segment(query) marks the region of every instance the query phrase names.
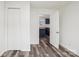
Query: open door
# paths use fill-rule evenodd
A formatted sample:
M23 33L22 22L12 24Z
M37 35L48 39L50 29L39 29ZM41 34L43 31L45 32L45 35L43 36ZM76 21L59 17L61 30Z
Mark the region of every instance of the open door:
M51 15L50 26L50 43L56 47L57 48L59 48L59 12L57 10L52 17Z

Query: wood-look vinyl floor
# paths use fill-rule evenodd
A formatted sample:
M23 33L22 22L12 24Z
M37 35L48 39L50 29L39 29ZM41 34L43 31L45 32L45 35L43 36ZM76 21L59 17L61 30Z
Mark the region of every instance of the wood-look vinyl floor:
M13 50L9 50L3 53L1 57L79 57L79 56L75 54L67 49L61 46L60 47L59 49L58 49L49 43L47 39L45 38L41 38L40 43L41 44L35 44L31 45L31 51L27 51Z

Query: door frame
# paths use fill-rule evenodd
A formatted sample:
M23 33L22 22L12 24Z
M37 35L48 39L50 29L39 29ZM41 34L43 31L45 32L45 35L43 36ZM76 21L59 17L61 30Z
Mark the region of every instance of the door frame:
M58 20L58 22L59 22L59 11L58 10L42 11L39 12L39 18L41 15L45 15L46 14L46 15L50 15L50 44L51 44L57 48L59 48L59 41L60 39L59 39L59 33L56 33L56 32L59 32L59 29L58 29L58 31L56 31L56 29L55 28L57 27L55 26L56 24L55 23ZM56 34L58 34L58 38L56 37L57 35ZM52 36L53 34L54 36ZM59 25L58 28L59 28ZM38 33L38 34L40 34ZM53 20L52 20L53 19ZM52 22L52 23L51 22ZM58 23L59 24L59 23ZM55 39L55 40L54 40ZM54 41L53 40L54 40Z

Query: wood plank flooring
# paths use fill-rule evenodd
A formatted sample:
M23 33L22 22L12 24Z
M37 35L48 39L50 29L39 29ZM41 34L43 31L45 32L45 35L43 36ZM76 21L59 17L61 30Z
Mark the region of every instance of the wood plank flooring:
M60 49L58 49L49 43L46 38L41 38L40 43L41 44L35 44L31 45L31 51L27 51L13 50L9 50L3 53L1 57L79 57L79 56L75 54L67 49L61 46L60 45Z

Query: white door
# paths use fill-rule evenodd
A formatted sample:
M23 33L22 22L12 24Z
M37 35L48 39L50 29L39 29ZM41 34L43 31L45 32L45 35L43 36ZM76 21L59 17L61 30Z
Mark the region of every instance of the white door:
M11 49L9 50L16 50L14 49L19 50L19 47L21 42L18 40L22 39L21 36L21 17L20 19L21 15L20 16L21 12L20 14L20 8L8 8L8 13L7 22L8 26L7 24L8 29L7 33L8 32L7 34L8 38L8 49L10 46Z
M6 2L6 6L4 7L6 7L5 12L6 12L5 19L5 37L7 44L7 49L10 50L19 50L26 51L30 51L30 33L29 35L30 31L29 28L30 30L30 3L28 2Z
M56 47L57 48L59 48L59 12L57 10L52 17L51 15L50 26L50 43Z

